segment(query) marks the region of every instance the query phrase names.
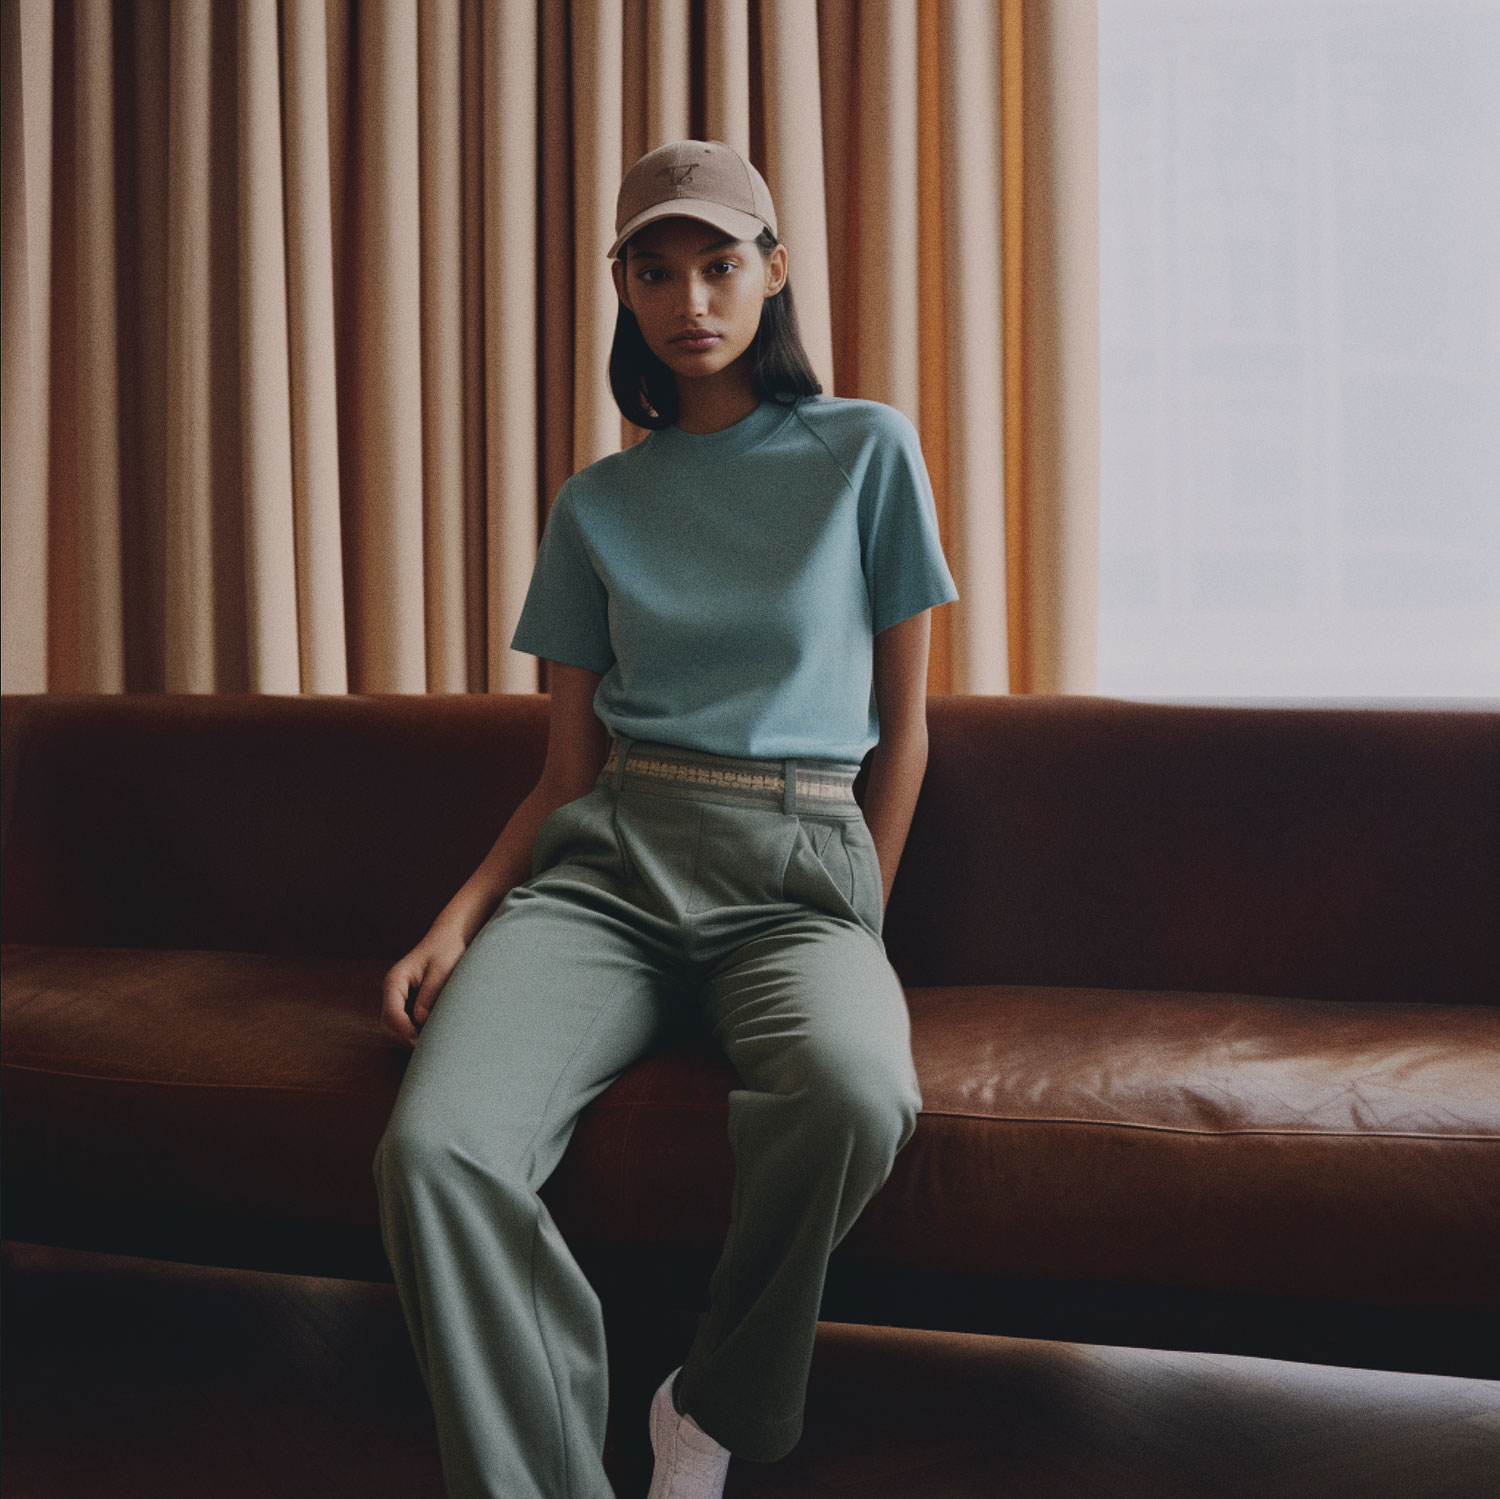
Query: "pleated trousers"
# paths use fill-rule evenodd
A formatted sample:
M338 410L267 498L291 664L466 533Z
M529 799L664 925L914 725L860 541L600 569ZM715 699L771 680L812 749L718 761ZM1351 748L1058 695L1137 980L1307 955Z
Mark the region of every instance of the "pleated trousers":
M593 790L551 812L535 837L531 877L511 890L470 942L421 1029L373 1163L386 1253L434 1415L449 1499L612 1499L603 1459L609 1393L602 1307L537 1193L562 1158L581 1110L629 1066L691 1024L708 1028L741 1083L728 1093L728 1138L735 1164L730 1225L678 1386L682 1408L737 1457L773 1462L798 1442L827 1261L910 1140L921 1104L904 993L884 951L881 870L859 804L835 793L859 768L844 761L744 760L619 736Z

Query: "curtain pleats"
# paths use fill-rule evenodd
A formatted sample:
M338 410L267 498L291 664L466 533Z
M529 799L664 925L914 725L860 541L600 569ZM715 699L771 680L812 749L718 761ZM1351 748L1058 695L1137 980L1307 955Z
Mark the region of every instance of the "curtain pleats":
M357 22L351 41L359 88L351 95L349 151L355 204L351 216L349 249L356 310L349 329L353 371L353 442L346 456L349 483L345 495L346 618L350 621L351 680L361 691L420 692L426 686L423 449L421 286L417 11L414 0L363 0L351 13Z
M242 0L238 7L238 241L243 260L239 284L239 325L242 332L240 409L249 681L252 692L293 693L300 691L288 330L279 47L276 0Z
M551 500L568 474L644 436L615 408L606 376L618 304L606 258L620 176L648 148L684 136L726 140L756 161L773 190L805 347L826 392L891 403L921 430L947 554L963 597L934 617L931 691L1092 691L1098 534L1098 331L1095 0L242 0L232 7L141 0L0 0L3 92L3 434L3 691L526 692L546 685L534 659L508 649Z
M49 607L48 413L51 402L50 322L54 36L48 0L4 0L0 13L0 296L0 560L0 688L6 691L46 691Z
M420 145L420 392L426 646L426 682L430 691L460 692L466 689L464 422L464 254L462 9L459 0L428 1L418 6Z
M458 690L485 689L488 591L486 575L484 300L485 296L483 203L484 199L484 99L483 0L462 0L460 48L462 91L461 190L463 196L462 383L459 396L463 409L463 673Z
M925 446L943 463L943 490L948 494L946 549L955 578L983 575L987 585L965 603L964 627L951 640L954 679L1006 683L1009 673L1006 571L1006 455L1004 437L1003 192L974 184L1003 184L1001 92L992 86L1003 64L1000 16L989 0L956 0L938 8L935 69L951 86L935 89L940 114L937 171L931 187L941 190L940 240L931 258L946 271L938 283L944 302L923 321L953 335L941 338L937 371L945 386L941 409L946 441ZM997 333L983 338L964 336L965 330L983 327ZM942 142L957 143L957 149L943 150Z
M330 168L330 82L326 13L317 0L282 0L283 93L289 382L299 689L314 694L343 694L350 689L345 639L334 285L333 195Z
M1097 651L1099 414L1099 332L1097 15L1093 0L1023 0L1021 27L1025 77L1022 92L1024 236L1021 273L1023 422L1018 449L1023 456L1021 569L1024 612L1012 632L1019 648L1011 690L1029 692L1087 692L1093 689Z
M752 157L773 189L779 232L789 247L794 245L796 311L803 344L824 392L836 392L829 282L829 226L826 215L827 179L822 113L808 104L823 97L826 79L820 64L817 9L798 0L764 0L759 10L762 150ZM792 250L788 248L788 278L793 274ZM656 140L677 138L668 134Z
M568 305L572 257L567 252L567 203L556 201L555 235L544 234L538 217L538 118L534 107L541 42L536 10L525 0L483 5L485 80L483 138L484 204L507 207L481 216L485 258L484 344L487 399L484 438L487 467L488 565L491 593L487 658L489 691L532 691L537 683L535 662L509 651L508 642L530 575L545 515L540 503L541 343L552 345L554 373L572 381L573 359L566 357L574 318ZM564 153L549 160L558 188L565 186L564 162L569 132L565 113L559 112L550 122L551 145ZM569 438L545 484L549 496L576 467ZM539 266L547 271L539 317L536 275ZM571 423L572 394L561 402L560 423ZM560 30L549 38L554 47L567 41ZM556 23L558 7L541 8Z
M215 422L215 392L228 383L238 392L237 319L215 328L211 266L215 266L221 308L225 285L235 300L238 262L234 241L214 222L212 182L213 9L177 5L169 10L167 233L166 527L165 532L165 691L206 693L230 684L247 688L249 677L233 682L229 661L217 659L217 623L225 614L224 601L215 598L215 541L222 540L233 556L219 559L218 575L227 583L239 553L226 526L214 526L215 512L238 519L242 502L238 468L238 423L233 434ZM224 640L226 656L242 641Z

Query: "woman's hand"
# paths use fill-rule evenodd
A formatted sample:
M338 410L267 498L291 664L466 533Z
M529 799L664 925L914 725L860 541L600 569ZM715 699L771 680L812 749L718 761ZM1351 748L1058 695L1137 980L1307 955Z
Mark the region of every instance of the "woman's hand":
M424 1024L449 975L468 945L458 937L444 930L430 931L414 949L391 968L384 980L380 1030L384 1036L411 1049L415 1048L420 1027ZM407 1015L406 1002L413 989L416 993L411 1016Z

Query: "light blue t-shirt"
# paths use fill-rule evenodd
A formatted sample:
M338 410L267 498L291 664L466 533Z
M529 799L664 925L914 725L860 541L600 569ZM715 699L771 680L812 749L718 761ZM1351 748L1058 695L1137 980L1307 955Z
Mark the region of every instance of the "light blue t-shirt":
M959 598L940 544L935 504L917 433L907 416L880 401L819 395L786 406L768 399L731 427L699 435L669 426L582 469L563 484L551 508L511 648L602 673L593 708L610 732L732 756L860 761L880 737L873 678L873 635L923 610Z

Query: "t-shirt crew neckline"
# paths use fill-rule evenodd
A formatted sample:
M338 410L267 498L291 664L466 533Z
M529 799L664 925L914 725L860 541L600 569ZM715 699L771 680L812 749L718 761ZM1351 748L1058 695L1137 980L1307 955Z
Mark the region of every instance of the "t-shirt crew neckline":
M782 403L766 398L744 417L724 428L708 433L695 433L684 431L675 425L651 430L646 441L656 455L692 464L715 463L738 456L771 435L795 411L795 405Z

